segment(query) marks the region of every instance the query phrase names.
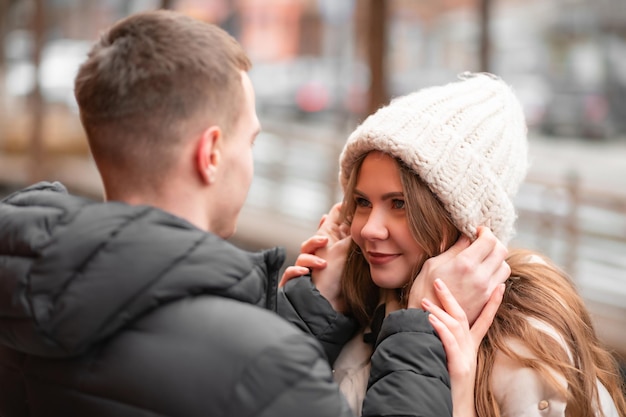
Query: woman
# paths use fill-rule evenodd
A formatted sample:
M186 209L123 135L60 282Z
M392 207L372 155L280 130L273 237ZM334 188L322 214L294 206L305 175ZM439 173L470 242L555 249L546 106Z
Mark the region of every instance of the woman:
M481 232L481 226L488 226L505 245L514 233L515 212L512 200L526 172L526 128L522 109L512 90L501 79L489 74L465 74L461 81L422 90L395 100L366 119L350 136L342 152L340 178L344 191L341 220L349 225L351 241L344 267L335 263L316 273L335 274L341 269L340 288L335 299L342 299L341 312L354 317L360 325L360 332L347 343L334 363L335 375L357 413L368 378L371 385L380 375L369 374L368 359L376 340L380 321L388 312L410 305L410 291L421 283L413 281L427 260L451 247L461 234L474 240ZM455 415L505 416L625 416L626 408L616 363L597 339L584 304L567 277L546 259L533 252L511 251L508 261L511 271L503 301L490 328L472 326L475 312L463 311L444 285L438 281L438 299L424 299L420 307L432 313L431 322L441 337L447 352ZM301 272L298 266L287 270L285 280ZM314 267L304 256L298 264Z

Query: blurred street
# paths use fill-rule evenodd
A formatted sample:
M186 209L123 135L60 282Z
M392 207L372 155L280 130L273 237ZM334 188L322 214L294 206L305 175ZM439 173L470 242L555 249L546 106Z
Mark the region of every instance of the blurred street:
M425 86L451 81L463 70L495 72L512 85L522 102L530 129L530 172L515 201L519 212L518 234L512 244L544 251L571 274L592 311L602 338L626 360L626 95L626 11L621 0L581 0L474 2L459 0L444 2L330 0L254 1L67 0L55 2L10 0L0 2L0 194L5 194L38 180L61 181L73 192L100 200L102 189L79 122L73 92L74 73L100 30L116 19L142 9L173 7L226 29L244 46L254 63L249 75L256 90L258 114L264 128L255 145L255 177L233 241L251 250L280 244L288 250L287 265L294 262L302 242L314 232L321 216L342 197L337 181L339 153L346 138L363 117L391 98Z
M532 162L527 181L522 186L516 201L520 214L517 237L511 244L539 250L549 255L571 274L595 316L600 335L626 357L626 331L626 326L626 139L595 142L572 138L557 138L530 134L530 158ZM340 196L336 181L338 153L347 134L329 138L327 130L304 125L274 125L276 130L266 131L255 146L257 170L248 201L240 218L239 230L233 239L254 249L279 244L288 249L291 264L297 255L301 242L310 236L317 226L320 217ZM571 201L563 190L572 178L577 178L577 190L583 194L590 192L591 205L581 202L571 223ZM598 205L605 198L618 206L606 209ZM545 184L557 188L547 194Z
M599 142L570 138L557 138L530 134L530 158L532 162L527 181L522 185L516 203L520 212L517 237L511 245L533 248L545 252L571 272L594 314L598 317L598 332L626 356L626 332L616 330L626 328L626 202L626 140L619 139ZM255 146L256 173L247 202L240 217L238 231L232 239L236 244L252 249L281 245L288 250L288 264L292 264L299 251L300 244L314 232L320 217L341 197L336 181L338 153L348 133L341 134L328 127L263 119L264 129ZM83 156L52 156L46 159L47 180L60 180L72 191L97 198L101 196L100 180L90 158ZM578 178L580 189L609 196L622 204L614 210L605 211L587 207L577 212L577 227L584 231L576 239L576 247L572 247L573 238L568 233L564 220L568 215L568 199L558 192L547 194L537 184L564 184L574 176ZM0 182L10 189L27 184L28 158L0 153ZM576 259L568 265L572 252Z
M263 246L276 242L289 248L292 254L297 252L299 245L316 227L320 217L341 195L336 182L338 154L349 131L339 132L331 127L293 121L280 122L276 117L266 118L261 117L264 129L255 147L256 175L245 209L246 213L257 212L267 212L267 216L277 215L275 222L254 221L248 226L245 218L257 216L242 215L244 219L238 235L239 239ZM626 137L607 141L590 141L577 138L559 138L544 136L532 131L529 136L529 154L531 163L528 178L534 181L566 182L569 177L576 176L582 189L606 193L626 200ZM59 180L76 192L96 197L101 195L100 181L92 161L87 155L54 155L47 156L43 167L49 180ZM28 183L29 159L26 153L0 153L0 182L11 189ZM275 165L287 165L288 172L283 173L278 185L274 183L276 172L281 169ZM269 235L256 231L264 225L274 232ZM283 227L275 228L275 223L282 223ZM268 171L267 166L273 166L274 172Z
M626 196L626 138L619 138L605 142L597 142L579 139L563 138L543 136L531 133L530 140L530 151L531 169L529 175L534 178L565 178L573 174L579 176L581 185L585 188L614 193L618 195Z

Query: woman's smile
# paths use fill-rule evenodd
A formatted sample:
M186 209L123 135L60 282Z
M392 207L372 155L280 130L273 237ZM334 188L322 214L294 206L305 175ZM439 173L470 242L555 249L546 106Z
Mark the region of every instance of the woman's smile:
M368 251L366 254L366 259L370 265L384 265L389 263L393 261L398 258L401 254L395 254L391 253L391 254L376 252L372 252Z

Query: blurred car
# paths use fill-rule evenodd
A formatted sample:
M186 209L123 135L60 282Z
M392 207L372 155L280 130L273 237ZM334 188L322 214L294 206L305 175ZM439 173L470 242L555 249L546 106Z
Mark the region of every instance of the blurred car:
M544 113L540 123L540 129L545 135L603 139L608 138L614 135L616 131L607 95L602 88L570 84L555 84L548 98Z
M344 62L336 58L330 58L315 56L300 56L293 59L284 61L255 63L250 72L250 76L255 89L259 111L264 112L272 112L276 111L294 113L301 115L312 115L324 113L359 113L363 111L367 102L366 98L369 85L369 72L365 64L357 61Z

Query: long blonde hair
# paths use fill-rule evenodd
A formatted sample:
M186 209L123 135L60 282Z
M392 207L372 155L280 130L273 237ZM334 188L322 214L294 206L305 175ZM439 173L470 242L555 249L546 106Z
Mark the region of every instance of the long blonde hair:
M602 344L596 335L588 310L570 278L550 260L536 252L520 249L510 250L507 262L512 269L502 303L490 328L479 349L476 379L476 409L479 416L500 416L500 410L493 396L490 384L492 365L498 351L534 370L567 399L566 416L571 417L595 416L599 409L598 379L611 395L620 415L626 416L626 403L623 392L623 383L616 360ZM528 321L530 317L548 326L560 335L565 346ZM511 349L510 340L520 341L528 350L531 355L523 356ZM554 378L554 370L567 381L567 388ZM532 259L541 260L535 263Z
M508 282L503 301L489 330L479 349L476 382L476 410L481 417L496 417L501 415L490 385L491 372L496 352L500 351L525 366L535 369L567 399L566 416L571 417L594 416L599 408L599 396L596 381L600 381L609 392L621 416L626 416L626 404L623 392L623 384L615 358L602 345L595 334L589 314L582 299L568 276L542 255L543 262L531 262L531 256L540 254L525 250L512 250L507 260L511 268L511 276ZM425 255L416 261L416 268L405 288L409 288L426 259L442 253L456 241L460 234L441 203L418 176L397 159L406 203L408 224L415 239L424 250ZM368 264L353 241L342 277L342 287L350 311L363 327L368 325L379 300L379 290L372 281ZM346 187L342 215L350 224L355 208L353 193L365 153L357 162ZM566 349L555 339L531 324L528 318L534 318L555 330L566 341ZM536 358L532 359L521 356L511 349L506 340L520 340ZM555 370L567 380L568 387L564 388L549 370Z

